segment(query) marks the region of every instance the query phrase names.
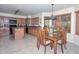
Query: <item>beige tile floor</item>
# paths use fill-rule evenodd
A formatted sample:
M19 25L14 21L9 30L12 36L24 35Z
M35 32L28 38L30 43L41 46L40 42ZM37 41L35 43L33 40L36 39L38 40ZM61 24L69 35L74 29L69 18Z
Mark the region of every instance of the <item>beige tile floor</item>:
M10 36L8 36L0 37L0 54L44 54L44 48L42 45L41 48L39 50L37 49L36 44L36 37L35 37L31 35L26 35L25 38L24 38L20 40L15 40L10 38ZM67 45L67 49L64 49L64 54L78 54L79 52L79 46L76 45L72 43L68 42ZM50 46L47 46L47 48L46 53L49 54L53 54L53 50L50 49ZM61 54L61 50L59 46L58 47L58 54Z

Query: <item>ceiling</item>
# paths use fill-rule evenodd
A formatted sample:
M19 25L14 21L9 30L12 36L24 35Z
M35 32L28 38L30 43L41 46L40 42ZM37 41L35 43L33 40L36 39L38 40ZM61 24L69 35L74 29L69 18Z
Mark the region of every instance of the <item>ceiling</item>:
M19 15L25 15L23 16L31 15L43 12L51 12L52 11L52 7L51 4L0 4L0 12L8 13L13 14L14 14L15 11L19 9L20 11L16 14ZM54 7L54 11L55 11L66 8L71 7L76 5L78 4L55 4Z

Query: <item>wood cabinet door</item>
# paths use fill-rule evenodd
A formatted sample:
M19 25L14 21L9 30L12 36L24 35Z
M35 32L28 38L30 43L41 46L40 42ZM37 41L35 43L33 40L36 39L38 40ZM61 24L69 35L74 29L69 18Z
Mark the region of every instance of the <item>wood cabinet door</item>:
M25 19L17 19L17 24L25 24Z
M24 35L24 28L17 28L19 29L15 29L15 39L23 39Z
M31 18L31 25L39 25L39 18L38 17L36 18Z
M76 13L76 34L79 35L79 11L77 12Z

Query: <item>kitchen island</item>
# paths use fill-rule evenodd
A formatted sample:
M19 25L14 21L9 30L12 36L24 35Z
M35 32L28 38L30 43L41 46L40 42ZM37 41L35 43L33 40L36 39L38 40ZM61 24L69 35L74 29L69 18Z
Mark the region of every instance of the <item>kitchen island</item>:
M23 27L21 27L13 29L15 30L15 34L14 32L15 36L15 39L23 39L25 34L24 29Z
M23 27L11 27L10 30L12 33L10 34L11 38L12 39L16 39L14 40L19 39L23 39L25 34L25 28Z
M23 39L26 33L26 29L25 27L12 27L12 35L16 41L16 39ZM26 34L34 35L32 36L37 36L37 30L41 27L39 26L28 26L28 33Z

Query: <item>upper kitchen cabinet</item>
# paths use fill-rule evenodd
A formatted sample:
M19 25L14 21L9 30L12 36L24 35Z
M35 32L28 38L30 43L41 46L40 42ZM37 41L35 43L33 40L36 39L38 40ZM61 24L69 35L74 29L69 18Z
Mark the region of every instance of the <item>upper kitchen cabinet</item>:
M25 19L21 18L18 18L17 20L17 24L25 24Z
M71 31L71 14L64 14L66 15L61 15L61 25L69 34Z
M36 18L31 18L30 20L31 22L31 26L39 26L39 17L34 17Z

